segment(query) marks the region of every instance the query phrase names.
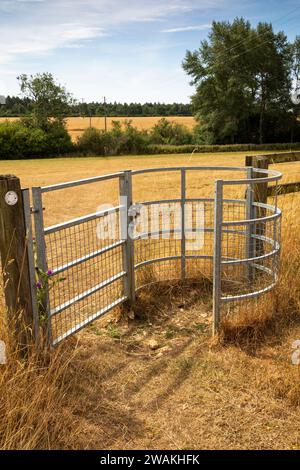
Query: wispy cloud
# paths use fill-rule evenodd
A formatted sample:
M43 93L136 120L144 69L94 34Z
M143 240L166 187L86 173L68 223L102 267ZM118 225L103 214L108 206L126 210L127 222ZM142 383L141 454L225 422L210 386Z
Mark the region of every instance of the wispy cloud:
M63 24L52 25L46 32L43 25L36 26L31 32L25 25L18 28L18 34L11 38L11 33L9 29L2 29L2 40L0 44L0 64L8 63L14 58L21 55L28 54L35 56L44 55L58 48L65 47L72 45L76 45L77 42L99 37L104 35L104 31L99 28L79 23L61 23Z
M121 0L0 0L0 11L5 12L0 17L1 40L0 47L0 63L6 63L18 55L47 53L57 48L69 47L72 43L76 45L79 41L101 37L106 34L113 34L115 30L137 23L159 21L172 21L178 15L184 15L194 10L205 9L223 4L224 0L195 0L132 0L128 3ZM205 25L164 29L164 32L190 31L205 28Z
M165 33L172 33L183 32L196 31L200 31L205 30L211 27L211 24L203 24L199 25L194 25L178 27L172 28L164 29L160 32Z
M156 21L165 19L173 15L192 10L195 2L191 0L148 0L144 2L133 0L129 3L117 0L0 0L0 10L5 14L0 16L1 41L0 46L0 63L6 63L21 55L28 54L38 56L63 47L77 46L80 42L101 37L107 33L111 34L114 30L131 23Z
M191 36L187 31L206 29L206 23L225 6L238 0L131 0L127 3L123 0L0 0L0 94L18 93L19 89L15 77L21 73L32 73L49 70L77 96L84 96L91 99L105 93L113 99L132 101L137 100L157 100L166 101L185 100L189 93L188 80L185 76L180 64L187 47L194 47L189 42ZM167 33L184 32L177 35L177 40L170 34L157 34L160 29Z

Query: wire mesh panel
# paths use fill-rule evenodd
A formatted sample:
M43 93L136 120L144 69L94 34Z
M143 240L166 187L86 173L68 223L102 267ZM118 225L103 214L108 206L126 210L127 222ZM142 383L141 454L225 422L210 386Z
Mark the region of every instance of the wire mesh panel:
M108 207L107 201L103 201L106 208L93 213L44 228L43 224L42 197L43 190L49 192L82 185L82 181L44 188L33 188L33 194L37 255L38 278L43 280L47 274L46 308L48 316L50 339L54 345L71 334L79 330L92 321L106 313L126 299L125 285L126 269L124 262L124 251L126 242L121 233L121 205ZM120 175L114 175L110 177L119 179Z
M253 200L253 181L247 179L239 183L249 185L245 196L245 200L228 202L222 198L222 184L230 185L230 181L218 181L215 205L219 207L215 221L215 262L216 256L220 257L215 264L215 278L214 320L216 329L223 315L251 308L257 307L258 298L270 292L275 286L278 279L279 269L281 213L276 204L271 205ZM262 182L256 179L256 186L267 184L268 180L273 178L277 181L281 177L279 173L265 170L260 170L264 173ZM233 185L239 181L232 181ZM252 194L249 198L249 190Z
M162 202L158 203L145 202L135 218L134 232L133 233L135 244L134 255L135 253L136 286L139 288L147 284L160 281L179 278L181 277L179 260L181 259L181 207L180 202L176 201L172 202Z
M53 340L57 341L90 321L93 317L97 317L109 307L124 298L123 282L122 277L126 276L123 267L122 241L120 237L118 208L106 215L100 215L89 221L78 223L66 228L51 228L45 230L47 264L52 273L51 278L54 288L49 290L50 310Z
M136 291L152 283L174 279L200 281L209 280L213 286L213 312L215 329L221 321L221 312L229 313L246 300L256 299L274 288L278 278L280 243L280 211L277 207L277 199L273 206L255 200L255 185L276 181L282 176L277 172L259 170L262 174L260 179L253 177L252 169L231 167L175 167L128 171L42 188L33 188L33 197L37 262L39 273L47 274L49 279L43 304L48 317L51 343L56 344L127 300L133 307ZM113 201L109 207L44 228L42 195L46 193L96 183L102 184L105 180L108 185L109 191L100 190L103 204ZM234 172L242 179L220 179L216 181L215 197L211 194L213 182L218 176L228 175L232 178ZM112 179L118 194L112 194Z

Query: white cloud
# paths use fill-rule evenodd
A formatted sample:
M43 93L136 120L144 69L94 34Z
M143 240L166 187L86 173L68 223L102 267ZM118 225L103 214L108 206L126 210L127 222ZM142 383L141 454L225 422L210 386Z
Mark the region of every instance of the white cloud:
M33 73L49 70L77 96L84 96L90 99L103 94L119 100L180 100L189 93L188 81L181 69L180 62L187 45L178 43L172 52L164 53L166 49L174 46L174 39L169 35L158 32L157 22L164 25L160 28L167 32L177 32L185 18L185 24L190 24L188 18L198 10L198 28L205 22L211 8L222 5L230 0L132 0L128 1L122 0L0 0L0 29L1 33L0 50L0 94L18 93L19 89L15 77L21 73ZM177 58L173 61L169 57L177 51ZM134 38L133 33L137 28L139 36ZM105 38L105 45L100 41ZM172 25L179 26L172 29ZM63 52L64 47L69 50Z
M77 23L64 23L62 24L52 25L46 32L44 25L39 25L34 27L29 30L26 25L18 28L18 34L13 37L9 29L2 29L2 40L0 44L0 63L4 64L9 62L15 57L26 54L30 54L34 56L39 55L43 55L53 50L61 47L73 45L78 41L86 40L104 35L104 32L99 28Z
M194 25L181 27L171 28L165 29L160 32L167 33L186 32L191 31L201 31L207 29L211 27L211 24L204 24L200 25Z
M69 41L73 41L89 39L105 35L104 32L101 28L91 26L83 25L79 23L67 23L61 25L62 29L60 38L64 41L64 40Z
M197 0L132 0L128 2L121 0L0 0L0 10L4 11L5 15L0 16L1 41L0 46L0 63L6 63L21 54L40 55L61 47L68 47L81 41L101 37L106 33L111 34L114 30L134 22L168 21L177 14L183 14L199 8L203 9L211 6L215 6L216 2L220 5L225 0L202 0L200 4ZM167 32L185 31L184 29L176 28L163 30Z

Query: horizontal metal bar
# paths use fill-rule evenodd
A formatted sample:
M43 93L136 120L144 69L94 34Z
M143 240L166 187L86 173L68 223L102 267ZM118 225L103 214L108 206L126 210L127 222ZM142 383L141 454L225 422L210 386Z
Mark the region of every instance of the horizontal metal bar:
M181 166L179 167L160 167L143 169L135 170L132 171L132 175L137 175L145 173L158 172L179 171L183 170L190 171L202 171L200 170L207 171L237 171L246 172L246 168L244 167L237 167L209 166Z
M213 259L213 255L185 255L186 259Z
M154 172L158 172L179 171L183 170L190 171L236 171L246 172L248 167L221 167L223 166L216 167L193 166L189 167L178 167L158 168L135 170L133 170L132 173L134 175L144 174ZM274 170L260 169L255 168L255 172L263 174L269 176L259 178L245 179L240 179L222 180L224 184L228 185L231 184L235 185L240 184L245 184L262 183L276 181L282 178L282 173Z
M134 237L134 240L138 240L150 237L154 237L158 235L168 234L181 233L181 228L177 229L164 229L152 232L144 232ZM180 240L179 237L178 240Z
M276 206L270 204L259 202L253 202L253 206L266 209L270 210L274 212L274 209Z
M280 246L279 242L269 237L267 237L263 235L258 235L252 234L252 238L263 241L266 243L268 243L274 248L278 249Z
M61 312L73 305L77 302L82 300L87 297L118 280L126 276L126 272L122 271L121 273L117 274L106 280L87 290L82 293L77 295L73 298L62 304L56 307L50 311L50 316L52 316L56 315Z
M138 240L159 235L168 234L181 233L181 228L179 229L174 229L170 228L169 230L167 229L163 229L158 231L150 232L144 232L134 237L134 240ZM213 233L215 229L211 228L186 228L184 233ZM245 236L248 233L245 231L230 229L225 229L221 232L223 233L227 233L241 235ZM180 240L180 238L177 239Z
M224 226L228 226L237 225L237 226L241 225L245 225L254 223L259 222L265 222L276 219L281 217L281 213L280 209L277 208L277 213L272 214L272 215L259 218L250 219L237 221L223 221L222 224Z
M273 252L257 257L249 259L244 259L240 260L230 259L230 261L222 261L222 264L236 264L256 261L260 260L279 254L280 250L274 250ZM167 260L180 259L180 256L172 256L170 257L156 258L149 260L144 261L134 266L138 268L147 264L151 264L157 261L158 262ZM213 255L186 255L187 260L188 259L213 259ZM265 268L262 266L253 264L253 266L257 267L259 269ZM268 272L269 274L274 272L272 271Z
M266 273L272 277L272 275L277 282L277 279L276 272L266 266L260 265L256 263L253 263L250 265L258 270L262 271Z
M245 172L247 168L243 167L202 166L189 166L187 167L179 167L155 168L135 170L132 171L132 175L145 174L145 173L158 172L180 171L183 169L190 171L238 171ZM120 177L125 173L123 171L110 174L104 175L79 180L41 187L41 192L43 193L75 187L83 185ZM263 178L255 178L251 180L224 180L224 184L238 184L261 183L269 181L274 181L281 178L283 176L280 172L273 170L256 169L254 171L269 175L271 177Z
M135 264L135 269L137 269L144 266L155 263L156 262L167 261L181 259L181 255L177 255L179 256L172 256L160 258L156 258L148 260Z
M279 174L277 175L271 176L258 178L248 179L225 180L222 180L224 185L247 185L257 183L262 184L280 180L282 178L282 174L278 172L275 172Z
M110 174L102 175L95 177L88 178L79 180L52 185L41 187L41 192L44 193L52 191L60 190L75 187L82 185L99 182L100 181L104 181L110 179L118 178L124 174L124 172L118 172Z
M173 203L180 203L181 201L182 200L177 198L175 199L170 199L160 200L150 201L146 201L139 203L139 204L147 206L150 205L164 204Z
M254 261L258 261L266 259L271 257L279 253L280 250L278 248L277 250L273 250L272 252L262 255L251 258L239 259L232 259L224 261L221 261L221 264L224 265L233 265L237 264L250 263Z
M245 294L243 294L235 296L229 296L221 297L221 302L227 303L228 302L246 300L244 299L254 298L258 297L272 290L276 286L277 282L275 281L270 285L265 288L261 289L261 290Z
M144 205L149 205L154 204L154 205L162 203L162 204L167 203L180 203L181 201L182 200L179 198L174 199L157 200L151 201L144 201L139 204ZM191 202L189 203L196 202L214 202L214 198L187 198L185 199L186 203ZM223 202L231 203L244 204L246 203L246 200L242 199L223 199Z
M109 215L111 213L119 211L123 206L118 206L105 210L100 211L70 220L70 221L65 222L44 228L44 234L47 235L65 229L78 225L82 223L85 223L95 219Z
M173 256L160 258L156 258L138 263L135 265L135 269L137 269L146 265L155 263L156 262L167 261L181 259L181 256L179 255L177 256ZM186 255L185 258L188 259L213 259L213 255Z
M94 257L99 256L103 254L124 244L126 242L123 240L118 241L118 242L108 245L107 246L90 253L82 257L76 259L63 265L53 269L52 272L52 276L56 275L63 272L68 269L75 267L75 266L94 258Z
M126 295L113 302L95 313L91 315L86 319L79 323L75 326L69 329L63 334L61 335L53 341L53 346L55 346L61 342L64 339L76 332L77 332L92 322L96 320L107 313L114 308L121 304L127 300L127 299Z

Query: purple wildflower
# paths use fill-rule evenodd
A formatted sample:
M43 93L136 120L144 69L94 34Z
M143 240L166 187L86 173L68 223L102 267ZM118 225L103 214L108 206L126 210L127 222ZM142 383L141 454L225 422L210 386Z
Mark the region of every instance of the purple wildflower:
M36 284L37 289L41 289L42 287L42 285L40 281L39 280Z
M47 272L47 276L50 276L54 273L53 272L50 268Z

